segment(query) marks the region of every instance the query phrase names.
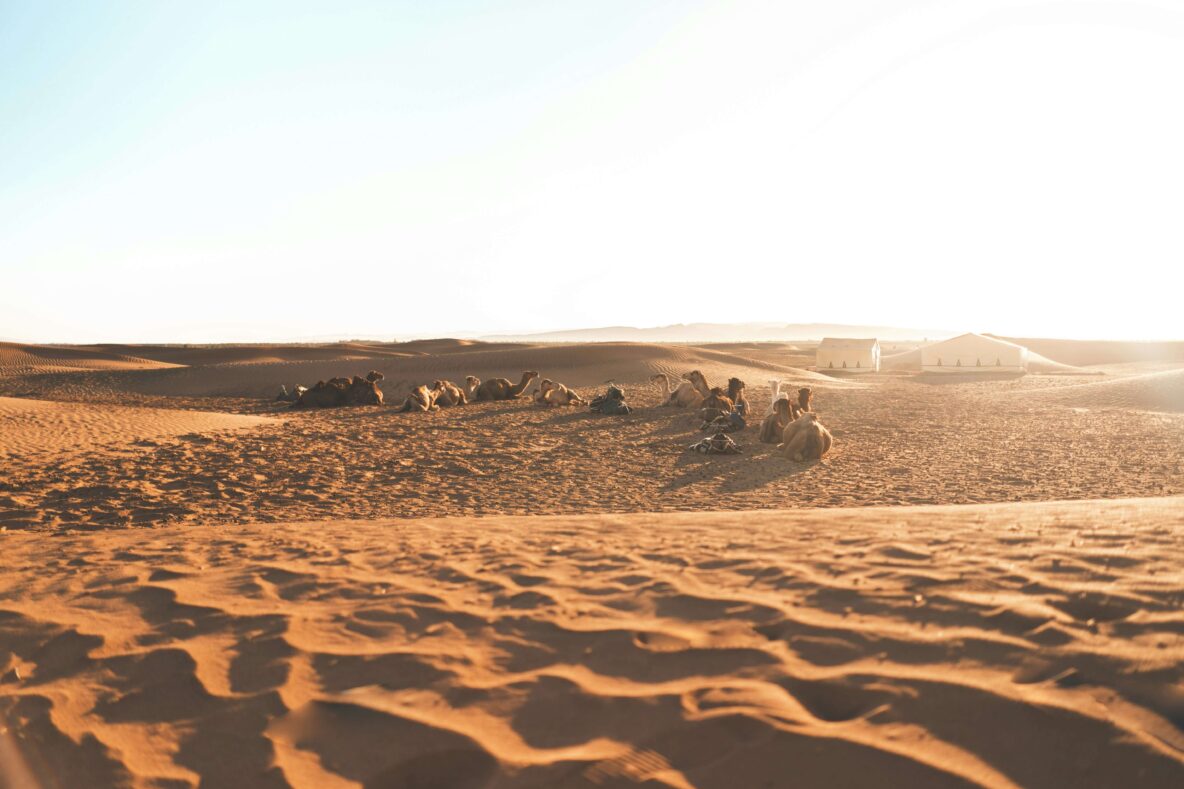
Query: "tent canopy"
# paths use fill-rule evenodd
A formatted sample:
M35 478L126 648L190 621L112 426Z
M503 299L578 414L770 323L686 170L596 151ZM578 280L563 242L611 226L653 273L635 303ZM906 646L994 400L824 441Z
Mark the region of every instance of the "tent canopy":
M997 371L1002 370L1013 371L1026 369L1028 352L1024 347L1007 341L970 333L921 348L921 365L923 370L932 371L971 370Z

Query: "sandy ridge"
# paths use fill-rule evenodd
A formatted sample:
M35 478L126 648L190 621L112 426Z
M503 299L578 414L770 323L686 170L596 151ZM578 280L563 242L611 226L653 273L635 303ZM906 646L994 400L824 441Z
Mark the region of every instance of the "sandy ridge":
M773 377L789 378L831 388L858 387L862 384L833 378L769 360L689 347L606 343L572 347L544 346L470 350L461 347L452 352L421 355L348 356L337 359L269 362L247 361L132 373L113 373L95 379L93 386L104 388L115 387L142 394L195 397L225 396L273 397L280 385L310 384L342 374L365 374L370 368L385 374L384 390L392 397L411 386L446 377L461 382L467 374L483 378L504 377L517 381L523 370L534 370L572 386L589 387L602 385L607 381L644 382L655 373L664 372L676 379L696 367L723 384L729 375L741 375L753 386Z
M12 462L34 460L44 462L49 458L112 447L126 446L147 440L192 434L239 430L278 423L275 418L185 410L66 403L22 398L0 397L0 458Z

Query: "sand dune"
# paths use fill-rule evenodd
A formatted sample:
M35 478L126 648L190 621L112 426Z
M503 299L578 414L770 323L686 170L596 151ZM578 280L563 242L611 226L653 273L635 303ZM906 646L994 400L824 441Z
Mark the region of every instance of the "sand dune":
M11 376L35 374L49 372L61 372L85 370L133 370L166 368L173 365L149 359L95 348L64 346L45 346L0 342L0 376Z
M0 766L16 786L22 777L49 785L233 785L481 787L951 787L1180 786L1184 781L1183 498L959 507L287 524L123 531L60 537L10 534L3 540L7 571L0 578L0 722L7 725Z
M0 399L0 786L236 786L549 787L1176 786L1184 783L1184 497L1184 370L1142 365L1108 368L1104 382L1038 375L1004 380L883 375L848 383L800 369L807 354L779 345L660 346L644 344L490 345L438 339L419 343L157 349L93 345L57 368L49 351L0 378L0 393L38 396ZM591 394L610 378L624 384L635 413L619 418L513 400L411 415L385 405L295 412L271 400L277 385L381 369L388 398L409 382L538 371ZM654 371L677 375L698 367L716 383L740 375L759 414L768 406L770 377L815 388L815 407L837 440L824 463L791 463L755 440L755 425L736 434L744 454L710 459L685 450L701 434L695 413L664 407ZM856 509L865 504L991 502L1084 498L1081 503ZM1138 494L1177 498L1096 501Z
M317 361L343 361L390 357L402 357L415 355L414 351L400 350L394 344L334 343L330 344L281 344L185 346L151 345L139 346L113 345L96 346L109 351L132 354L176 365L185 366Z
M757 421L734 435L744 453L727 458L706 458L687 452L688 445L704 436L695 413L660 406L664 395L655 384L623 384L635 412L627 417L603 417L581 408L539 408L526 400L476 404L429 414L402 414L389 405L293 412L274 400L128 395L127 381L185 372L218 376L242 371L237 365L167 371L65 374L38 381L47 396L82 400L86 409L133 400L143 407L173 406L283 416L283 423L193 440L166 436L118 452L80 447L67 465L13 456L0 483L0 526L46 530L184 521L195 523L415 516L541 514L990 502L1184 494L1184 415L1136 411L1080 410L1041 400L1040 392L1074 388L1078 379L1056 376L971 380L874 376L861 385L826 384L751 367L721 367L715 381L736 373L750 379L749 397L759 417L769 404L768 376L813 385L816 409L837 440L833 451L823 463L797 464L776 455L774 446L756 442ZM390 400L399 383L382 381ZM580 389L590 398L600 385Z
M1031 400L1045 404L1054 403L1070 407L1097 409L1116 409L1175 413L1184 412L1184 369L1162 371L1131 375L1038 392L1030 395Z
M450 351L409 356L368 357L352 361L345 359L260 364L242 363L231 365L180 368L108 379L108 384L123 386L140 393L170 396L221 396L272 397L281 384L290 386L294 383L311 384L337 375L364 374L371 368L384 373L383 391L394 397L409 387L444 377L460 382L469 374L482 378L505 377L517 382L523 370L534 370L572 386L599 386L609 380L632 384L646 382L653 373L664 372L676 378L696 367L724 384L728 375L740 375L755 383L775 376L836 387L860 386L781 364L739 354L700 348L626 343L600 343L569 346L511 346L494 350L484 346L472 351L456 347Z
M1162 361L1184 361L1184 342L1150 342L1052 339L1046 338L1023 338L1001 337L1002 339L1028 347L1032 351L1067 364L1078 366L1089 366Z
M0 397L0 459L13 462L17 456L44 462L47 456L90 451L101 447L126 446L149 439L241 429L276 423L273 418L186 410L90 405L82 403L65 403L18 398Z

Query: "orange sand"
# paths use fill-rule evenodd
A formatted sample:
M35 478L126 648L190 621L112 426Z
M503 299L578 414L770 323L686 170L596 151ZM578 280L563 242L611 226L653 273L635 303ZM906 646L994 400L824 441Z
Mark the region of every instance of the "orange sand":
M1184 783L1184 571L1184 498L955 507L283 524L105 532L61 537L9 534L0 584L0 715L9 722L4 769L54 785L208 785L552 787L1172 786Z
M438 341L270 346L0 346L0 786L749 787L1084 787L1184 785L1184 426L1177 347L1073 344L1071 362L1092 375L925 379L893 371L845 381L812 373L809 344L733 343L702 347L633 343L554 345ZM680 374L700 368L714 384L744 378L757 422L769 403L769 379L814 388L816 409L838 442L824 463L791 463L742 430L743 455L708 459L685 451L701 435L695 414L664 407L653 373ZM514 400L408 415L389 405L296 412L272 400L278 386L380 370L388 402L398 403L411 385L467 375L517 377L529 368L591 396L611 380L623 385L636 412L620 418Z

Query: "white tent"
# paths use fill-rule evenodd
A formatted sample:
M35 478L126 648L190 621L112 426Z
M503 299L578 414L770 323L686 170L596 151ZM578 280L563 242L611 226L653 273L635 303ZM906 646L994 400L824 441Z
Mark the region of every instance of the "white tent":
M921 368L923 372L970 373L1027 372L1028 350L1023 346L991 337L968 333L921 348Z
M817 371L843 370L850 372L877 372L880 368L880 347L877 339L824 338L818 347L816 354L816 367Z

